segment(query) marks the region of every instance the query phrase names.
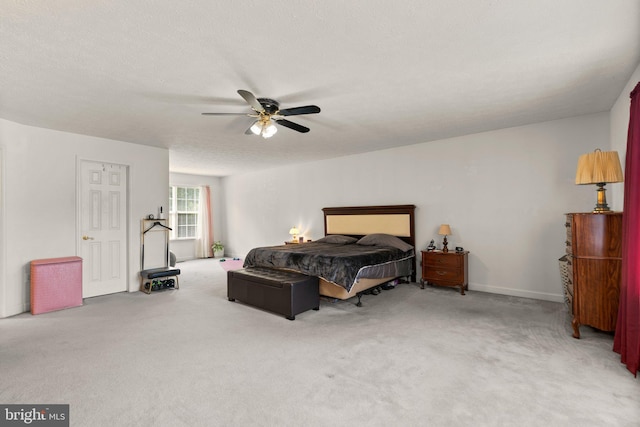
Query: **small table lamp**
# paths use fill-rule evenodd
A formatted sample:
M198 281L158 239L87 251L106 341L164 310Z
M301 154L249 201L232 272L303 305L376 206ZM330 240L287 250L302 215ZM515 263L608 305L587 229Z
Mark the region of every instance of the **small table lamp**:
M444 235L442 252L448 252L448 248L447 246L448 242L447 239L447 235L452 235L451 230L449 224L442 224L439 229L438 235Z
M581 155L578 161L575 184L596 184L598 188L597 191L597 203L593 211L594 213L598 213L610 211L606 201L605 187L606 183L614 183L623 181L623 174L617 151L604 152L597 148L594 152Z
M289 234L293 236L292 241L293 242L298 243L298 238L299 230L295 227L297 226L293 226L289 231Z

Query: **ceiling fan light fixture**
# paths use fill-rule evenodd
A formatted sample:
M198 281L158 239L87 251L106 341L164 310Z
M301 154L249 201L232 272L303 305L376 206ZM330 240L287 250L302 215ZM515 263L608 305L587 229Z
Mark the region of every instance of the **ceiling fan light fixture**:
M251 126L250 130L256 135L260 135L263 129L263 128L262 124L258 121L257 121Z
M263 126L262 134L261 134L264 139L272 137L276 133L278 129L277 128L273 123L269 122Z

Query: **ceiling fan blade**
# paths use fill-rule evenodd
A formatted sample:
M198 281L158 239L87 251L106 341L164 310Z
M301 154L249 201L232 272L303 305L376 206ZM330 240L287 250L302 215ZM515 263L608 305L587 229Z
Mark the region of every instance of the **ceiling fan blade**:
M311 114L320 113L321 109L317 106L313 105L309 105L307 106L297 107L279 110L278 114L284 116Z
M276 123L302 133L306 133L310 131L310 129L304 126L295 123L285 119L277 119L279 120L274 120Z
M251 92L244 90L237 90L238 94L251 106L251 108L258 112L264 111L264 110L263 106L259 103L257 99Z
M205 112L200 114L205 115L217 115L221 116L230 115L242 115L246 116L249 114L245 113L213 113Z

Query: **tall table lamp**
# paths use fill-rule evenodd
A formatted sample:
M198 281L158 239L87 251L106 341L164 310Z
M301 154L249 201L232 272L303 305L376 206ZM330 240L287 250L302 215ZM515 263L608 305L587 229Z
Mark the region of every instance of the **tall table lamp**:
M289 234L292 235L292 242L298 243L298 237L299 231L296 226L294 226L289 230Z
M621 165L617 151L610 151L604 152L597 148L594 152L587 153L580 156L578 162L575 183L580 185L589 184L596 184L598 188L597 191L597 203L593 211L595 213L601 213L610 211L606 201L606 192L605 188L606 183L615 183L623 181L623 175Z
M447 236L452 234L451 231L449 224L442 224L439 229L438 235L444 235L442 252L448 252L448 249L447 244L448 246Z

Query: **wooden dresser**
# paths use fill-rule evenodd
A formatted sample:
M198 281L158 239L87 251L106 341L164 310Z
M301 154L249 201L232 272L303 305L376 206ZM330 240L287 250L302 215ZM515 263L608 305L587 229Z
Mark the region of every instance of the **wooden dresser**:
M569 270L572 274L570 280L573 285L572 319L573 337L580 338L579 325L588 325L603 331L615 331L618 309L621 272L622 212L612 212L610 213L567 213L566 229L567 233L566 250L571 266Z
M426 251L422 251L422 267L421 288L424 289L424 283L445 286L460 287L460 293L464 296L464 292L468 287L468 251L458 252Z

